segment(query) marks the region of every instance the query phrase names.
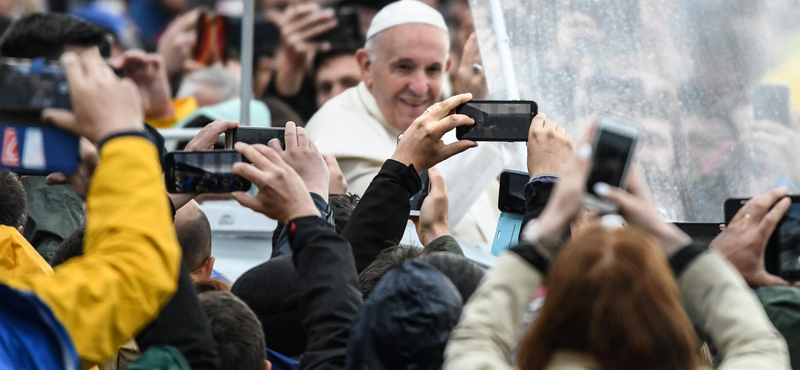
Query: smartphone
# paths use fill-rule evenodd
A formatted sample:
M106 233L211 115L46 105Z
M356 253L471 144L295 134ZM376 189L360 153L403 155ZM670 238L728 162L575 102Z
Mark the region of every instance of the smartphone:
M489 141L503 141L507 142L522 141L527 141L529 128L533 117L538 113L538 105L532 101L514 101L474 100L456 107L456 114L462 114L474 119L475 123L471 126L461 126L456 128L456 136L458 140Z
M520 231L524 216L522 214L502 212L500 217L492 244L491 250L492 254L496 256L508 249L512 246L518 244Z
M754 115L756 120L766 120L775 121L787 126L789 126L791 121L791 112L790 97L791 91L789 86L783 85L761 84L756 88L753 98Z
M58 108L70 110L72 109L69 87L64 71L60 64L48 62L41 58L29 60L24 59L2 58L0 62L0 87L4 93L0 95L0 111L7 112L39 112L46 108Z
M721 233L720 223L704 223L682 222L675 222L674 225L691 237L694 241L698 241L704 243L709 243Z
M800 265L797 260L800 255L800 196L794 195L789 197L792 203L784 216L777 225L767 244L764 263L768 273L776 275L790 282L800 281ZM730 222L739 210L750 199L738 198L732 198L725 201L725 209L726 225Z
M337 23L336 27L315 38L314 41L319 42L326 42L330 43L333 50L345 48L355 49L362 48L366 42L365 37L362 31L362 27L358 9L353 7L343 6L334 10Z
M606 214L615 212L619 209L617 205L597 195L594 190L595 183L603 182L613 187L625 188L630 167L640 131L637 127L615 116L605 115L599 117L593 140L593 162L587 183L587 193L584 197L584 203L589 207Z
M250 189L251 183L243 178L232 174L232 168L235 163L244 161L242 155L235 151L223 150L221 151L187 151L171 152L166 155L164 160L166 181L167 188L169 193L187 193L191 194L210 193L228 193L236 191L246 191Z
M243 142L247 144L258 144L258 143L266 145L273 139L279 139L282 147L285 148L285 128L243 127L239 127L225 133L225 149L232 149L234 144L237 142Z
M420 177L422 184L422 189L417 193L413 195L410 199L410 203L411 207L409 216L419 216L422 205L430 190L430 182L428 172L428 170L421 172Z
M242 22L241 18L232 17L206 12L202 12L198 20L197 27L197 37L193 53L193 59L201 65L210 66L218 62L223 62L239 55L232 55L239 53L241 48L241 28ZM280 31L274 23L262 18L256 18L254 22L254 56L274 56L280 37Z
M527 172L508 170L504 170L500 176L500 189L498 199L498 207L501 212L524 215L526 207L524 192L524 188L530 179Z

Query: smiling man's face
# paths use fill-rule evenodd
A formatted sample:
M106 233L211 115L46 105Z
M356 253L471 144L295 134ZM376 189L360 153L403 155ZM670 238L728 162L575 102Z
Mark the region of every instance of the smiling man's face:
M391 126L403 132L430 106L437 102L440 96L443 78L449 67L449 39L444 31L434 26L414 23L398 26L388 29L373 37L378 37L372 55L367 55L366 51L361 51L359 57L364 82L376 100L383 116Z

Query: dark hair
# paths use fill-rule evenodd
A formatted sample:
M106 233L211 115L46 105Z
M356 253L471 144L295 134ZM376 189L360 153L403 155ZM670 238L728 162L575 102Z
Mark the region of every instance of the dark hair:
M329 205L333 213L336 232L341 234L359 201L360 199L360 195L350 193L346 195L342 194L333 194L329 195Z
M222 291L229 292L232 288L224 282L214 279L204 279L206 280L195 281L194 284L196 292L199 294L211 291Z
M211 255L211 250L212 238L210 224L205 214L196 203L190 202L176 212L175 223L174 223L178 240L183 252L183 258L191 272L194 272L201 268Z
M415 260L426 263L434 267L449 278L461 295L464 303L466 303L478 287L483 279L485 272L478 264L461 255L450 252L437 252L420 256Z
M375 287L386 274L400 265L403 261L415 259L423 255L438 252L446 252L446 248L421 248L402 246L396 246L382 251L370 265L359 274L358 279L359 284L364 300L366 300Z
M85 230L85 226L81 226L63 240L56 249L50 261L50 266L55 267L63 263L72 258L83 255L83 246Z
M0 225L10 226L17 228L25 225L27 218L27 197L25 189L17 175L9 171L0 171Z
M318 53L314 60L313 68L314 71L318 71L320 67L321 67L330 60L342 56L355 56L359 48L343 47L335 47L329 51L321 53Z
M99 47L101 54L107 58L111 53L111 37L101 29L91 24L69 15L58 13L36 13L24 17L12 23L0 40L0 53L1 57L24 58L43 58L53 60L57 60L68 46L85 47Z
M219 355L220 370L262 370L266 356L266 345L260 323L254 313L248 308L246 304L230 292L211 291L199 294L199 301L208 321Z

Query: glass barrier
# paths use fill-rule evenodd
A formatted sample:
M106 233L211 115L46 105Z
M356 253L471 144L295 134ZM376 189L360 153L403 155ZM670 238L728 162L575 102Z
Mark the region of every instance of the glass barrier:
M491 99L519 98L536 100L542 112L566 127L577 139L596 113L610 112L637 122L645 132L636 157L660 207L673 220L723 222L723 202L728 197L747 197L784 185L794 194L800 193L800 117L800 0L470 0Z

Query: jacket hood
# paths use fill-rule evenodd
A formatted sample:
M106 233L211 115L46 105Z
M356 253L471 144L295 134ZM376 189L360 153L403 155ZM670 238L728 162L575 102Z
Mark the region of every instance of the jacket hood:
M398 267L387 274L378 284L369 297L360 308L352 325L348 346L347 369L368 369L372 370L387 369L400 369L417 370L440 369L443 363L444 350L452 330L459 320L462 309L462 298L450 280L440 272L428 264L416 261L405 261Z
M44 259L16 229L10 226L0 226L0 281L6 281L17 276L29 274L50 274L54 271Z

